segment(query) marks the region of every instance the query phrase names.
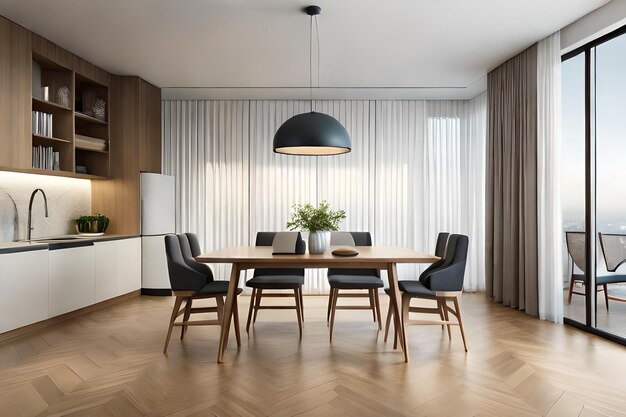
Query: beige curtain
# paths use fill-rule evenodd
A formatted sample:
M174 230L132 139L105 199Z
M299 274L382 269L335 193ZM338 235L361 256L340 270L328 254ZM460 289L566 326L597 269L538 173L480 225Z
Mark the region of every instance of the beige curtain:
M486 213L486 291L495 301L524 311L534 316L538 315L537 192L537 49L535 45L506 62L488 74L488 135Z

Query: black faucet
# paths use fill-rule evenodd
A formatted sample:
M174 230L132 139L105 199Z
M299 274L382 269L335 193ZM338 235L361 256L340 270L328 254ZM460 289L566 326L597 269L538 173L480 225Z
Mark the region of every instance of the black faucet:
M48 209L47 198L45 192L41 189L37 188L32 192L29 203L28 215L27 230L27 240L30 241L31 239L31 232L33 228L32 225L32 210L33 202L35 195L40 191L44 199L45 217L48 217Z

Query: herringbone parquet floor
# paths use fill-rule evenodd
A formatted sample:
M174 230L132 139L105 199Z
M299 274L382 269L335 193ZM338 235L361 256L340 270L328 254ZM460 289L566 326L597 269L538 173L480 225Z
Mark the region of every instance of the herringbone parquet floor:
M166 357L161 352L173 298L140 297L4 343L0 345L0 416L237 416L540 416L626 416L626 349L577 330L532 319L522 313L491 303L481 294L465 294L462 301L470 352L465 354L456 329L451 343L439 326L414 326L409 329L411 363L403 364L401 354L382 342L367 311L338 311L333 344L328 344L325 297L305 297L305 326L303 339L299 342L294 311L262 310L249 340L244 333L242 349L237 350L233 334L222 366L216 364L218 327L191 327L183 343L176 332ZM249 297L240 297L241 317L245 317Z

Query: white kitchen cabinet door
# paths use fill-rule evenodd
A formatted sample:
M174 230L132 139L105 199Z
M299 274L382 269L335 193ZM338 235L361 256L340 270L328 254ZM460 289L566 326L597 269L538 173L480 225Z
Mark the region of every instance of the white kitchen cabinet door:
M171 285L169 279L167 261L165 249L164 236L144 236L141 238L142 244L142 288L147 289L170 289Z
M49 251L49 304L50 318L93 304L95 300L95 249L92 245L88 246L61 249Z
M128 239L117 240L117 261L118 269L117 273L118 283L118 295L126 294L141 288L141 238L132 238Z
M96 303L113 298L119 295L118 286L118 241L107 241L103 242L94 242L95 252L95 301Z
M0 254L0 333L47 319L48 315L48 249L42 250Z

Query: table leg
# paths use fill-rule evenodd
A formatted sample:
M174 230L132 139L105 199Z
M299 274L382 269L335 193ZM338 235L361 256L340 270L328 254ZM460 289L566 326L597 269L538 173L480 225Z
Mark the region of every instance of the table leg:
M240 272L239 265L233 262L232 266L228 291L224 307L223 319L218 350L217 363L223 363L223 356L228 340L231 321L233 314L233 308L237 290Z
M397 268L395 263L390 263L388 266L388 278L390 291L390 295L393 311L394 325L401 349L403 350L405 363L409 361L408 352L408 346L406 338L405 330L403 325L401 303L402 303L402 299L397 280Z

